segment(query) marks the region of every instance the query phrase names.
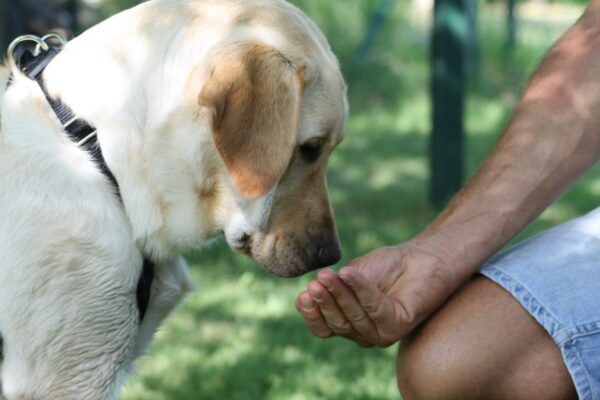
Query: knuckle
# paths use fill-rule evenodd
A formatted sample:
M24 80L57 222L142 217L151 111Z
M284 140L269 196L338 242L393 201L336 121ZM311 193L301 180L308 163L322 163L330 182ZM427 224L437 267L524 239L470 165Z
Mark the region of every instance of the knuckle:
M302 315L309 315L309 312L298 303L300 302L296 302L295 305L296 310Z
M376 301L371 300L367 300L362 303L364 309L369 313L374 313L378 311L379 307L379 303Z
M365 314L361 313L358 313L354 314L350 314L347 316L349 321L353 324L358 324L364 322L366 318Z
M338 332L344 332L344 333L348 332L352 330L351 324L347 321L334 321L329 324L333 331Z
M326 289L329 293L334 295L338 293L336 286L329 283L324 284L324 285Z
M322 321L322 318L318 315L308 314L304 314L304 317L307 322L312 323L317 323Z
M412 313L407 311L405 311L400 319L406 326L412 326L416 324L416 322L420 320L417 315L416 313Z

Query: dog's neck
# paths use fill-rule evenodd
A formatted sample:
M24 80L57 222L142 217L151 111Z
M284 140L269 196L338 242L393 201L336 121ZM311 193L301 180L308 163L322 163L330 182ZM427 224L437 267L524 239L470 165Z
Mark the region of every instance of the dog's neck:
M184 49L176 47L184 42L179 36L186 33L160 26L144 27L136 25L136 15L126 12L91 29L65 46L64 50L50 63L43 75L50 95L58 97L82 117L97 128L99 141L108 166L118 181L124 206L130 221L134 238L145 255L154 259L171 258L186 250L201 244L219 233L223 224L220 216L227 213L227 205L217 201L223 191L232 189L222 180L224 168L214 149L208 117L198 116L196 100L183 98L192 63L184 57L196 49ZM116 32L145 29L162 29L160 33L135 34L111 37ZM170 21L165 24L171 27L185 27L185 23L174 23ZM147 42L150 38L160 38L159 42ZM219 202L219 210L213 209Z

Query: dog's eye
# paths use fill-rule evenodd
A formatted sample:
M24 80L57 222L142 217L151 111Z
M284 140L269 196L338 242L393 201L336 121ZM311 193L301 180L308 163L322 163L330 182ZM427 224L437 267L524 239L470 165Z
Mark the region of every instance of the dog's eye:
M316 161L320 156L322 152L323 144L323 140L319 138L310 140L299 146L300 153L304 161L308 163L312 163Z

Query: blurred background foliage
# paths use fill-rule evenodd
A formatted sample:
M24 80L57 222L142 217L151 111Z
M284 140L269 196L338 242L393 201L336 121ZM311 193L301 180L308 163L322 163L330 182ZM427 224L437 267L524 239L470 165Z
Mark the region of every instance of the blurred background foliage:
M162 328L148 355L140 359L138 375L130 380L120 398L126 400L193 399L398 399L394 375L394 348L365 350L339 339L317 340L310 335L293 307L294 299L312 276L289 280L270 277L249 260L232 253L222 240L187 256L199 288ZM329 186L344 252L343 264L375 247L406 241L433 220L437 211L428 200L429 161L428 142L431 130L430 57L432 0L292 0L322 28L338 56L349 85L350 115L345 140L331 158L329 172ZM519 1L516 5L516 43L508 45L507 1L472 0L476 26L469 67L466 86L464 176L472 175L501 133L531 73L548 47L577 19L587 1ZM6 45L12 33L29 32L42 33L58 25L77 32L118 11L138 2L131 0L0 0L0 41ZM537 219L519 238L527 236L596 207L600 196L600 171L594 167L581 182Z

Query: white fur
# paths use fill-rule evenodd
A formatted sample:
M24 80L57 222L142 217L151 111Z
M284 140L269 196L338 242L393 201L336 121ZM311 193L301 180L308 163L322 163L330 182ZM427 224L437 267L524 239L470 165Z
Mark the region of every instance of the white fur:
M207 64L206 59L217 46L241 37L266 41L279 48L287 46L284 38L268 27L236 27L231 9L261 4L285 7L281 1L213 0L161 0L145 3L103 22L67 44L44 72L47 88L98 129L98 136L106 162L119 183L121 200L114 193L113 187L87 154L66 136L36 83L15 71L13 84L4 92L8 71L0 66L0 331L5 341L5 357L2 369L2 389L7 399L113 399L135 357L144 352L158 326L193 287L181 254L224 232L231 247L237 247L244 233L265 228L276 187L266 196L249 202L236 191L215 148L207 110L198 109L196 99L204 80L188 82L195 69ZM135 294L144 257L155 260L156 270L148 312L140 327ZM198 188L217 188L219 205L209 208L198 195ZM344 110L323 99L317 115L334 114L340 126ZM319 130L326 117L301 124L300 139ZM337 70L336 60L320 43L323 60L333 70ZM314 88L315 96L323 98L324 88ZM307 35L318 35L311 26L307 26Z

